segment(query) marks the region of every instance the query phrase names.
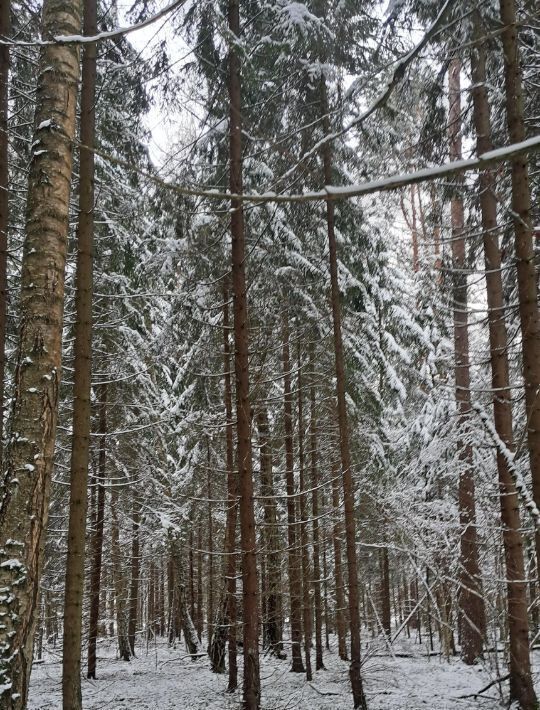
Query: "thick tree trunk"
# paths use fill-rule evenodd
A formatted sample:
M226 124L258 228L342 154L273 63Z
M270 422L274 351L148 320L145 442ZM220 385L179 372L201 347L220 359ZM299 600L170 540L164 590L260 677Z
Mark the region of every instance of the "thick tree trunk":
M138 622L138 611L140 576L140 504L135 492L133 498L132 531L131 572L128 628L128 636L132 656L135 656L136 629Z
M5 350L7 311L7 238L9 223L9 145L8 122L9 100L9 72L10 54L8 45L0 46L0 472L3 468L4 397L5 363ZM10 20L11 4L10 0L4 0L0 5L0 36L9 37L11 32L11 24Z
M311 652L313 631L311 583L312 576L309 555L310 546L307 526L308 512L306 486L304 450L304 423L303 406L301 348L299 337L297 341L298 349L297 357L298 369L297 385L298 411L298 445L299 479L300 496L299 501L300 527L301 557L303 602L303 617L304 647L306 670L306 678L308 682L312 680Z
M96 679L96 659L101 579L104 526L105 495L106 457L107 407L107 385L103 383L100 387L99 424L99 430L100 436L99 449L96 516L95 514L92 553L93 551L90 581L90 609L88 651L88 666L87 677Z
M316 403L316 394L314 376L315 361L313 345L310 349L310 419L309 430L310 452L310 461L312 496L311 495L313 521L312 526L313 548L313 580L315 623L315 666L316 670L324 669L322 637L322 607L321 584L320 550L319 507L319 494L318 487L319 483L318 468L318 441Z
M244 710L258 710L260 703L260 683L258 633L258 592L255 521L253 491L249 373L249 359L248 306L245 267L246 256L243 206L240 200L233 198L231 203L232 274L234 325L237 428L237 461L239 472L240 516L240 529L242 560L243 598L243 651L244 663L243 700ZM228 26L231 34L229 56L229 77L228 86L230 110L229 122L230 162L229 186L232 194L241 195L243 190L242 169L242 104L239 55L234 43L240 34L239 0L228 0Z
M363 688L361 673L361 652L357 554L356 547L356 530L354 504L354 488L352 474L346 401L346 391L344 357L342 335L340 293L339 288L335 226L334 203L330 200L326 200L326 208L331 287L331 303L333 320L337 405L341 462L343 482L345 529L348 575L350 637L351 647L350 677L354 707L364 710L367 706ZM323 129L326 136L330 133L326 84L324 75L321 75L321 113L323 117ZM323 147L324 180L326 185L332 185L332 160L330 143L326 142Z
M73 423L68 538L65 586L63 647L62 662L63 666L62 683L64 710L82 710L81 683L81 643L87 504L87 494L91 417L92 324L93 256L94 222L94 153L81 147L79 173L79 218L77 230L77 262L75 303L76 313L74 350ZM93 147L95 132L96 46L88 43L84 49L82 63L80 138L82 146ZM97 11L96 0L84 0L84 34L90 36L97 34ZM95 677L95 662L93 673L90 677Z
M501 516L506 567L510 653L510 692L512 700L517 700L523 709L536 708L536 698L531 678L525 573L518 497L507 459L501 451L497 451L497 465L499 480ZM480 174L480 200L485 260L489 331L495 429L499 438L510 452L513 448L512 410L509 372L508 349L497 219L497 200L495 192L495 179L492 171L486 171ZM477 155L492 150L490 109L486 85L486 48L480 42L472 53L473 115L477 138ZM475 33L477 37L482 34L477 14L475 20Z
M289 323L288 306L285 305L283 315L283 350L282 357L284 392L284 435L286 466L287 522L288 560L288 568L290 599L290 618L291 652L292 659L291 672L305 673L301 652L302 632L302 597L301 558L297 533L296 506L294 475L293 420L293 402L291 390L291 371L289 345Z
M277 516L274 492L272 464L272 454L268 418L268 414L265 408L261 407L257 413L257 423L259 436L261 493L264 513L263 546L267 554L266 612L263 618L263 638L272 654L279 658L284 658L283 651L282 624L282 581L277 523Z
M460 465L458 491L458 500L461 532L460 543L460 587L458 596L461 649L461 656L465 663L472 664L481 656L485 631L485 613L480 576L476 523L475 489L472 446L469 441L460 440L458 444ZM451 199L451 215L452 237L451 244L453 267L453 306L456 403L458 415L458 425L461 431L467 428L471 413L468 322L468 292L466 270L466 254L464 230L464 204L458 185ZM461 61L453 58L449 70L449 124L450 160L462 160L461 135L461 87L460 83ZM468 438L466 430L463 437Z
M26 229L22 263L19 336L16 363L11 442L6 467L2 473L0 513L0 586L5 592L0 599L0 705L6 710L25 708L32 660L32 649L36 624L38 591L42 568L56 430L61 363L65 266L67 245L69 202L72 173L72 143L75 133L76 98L79 73L79 52L76 46L51 44L40 48L33 148L29 171ZM48 0L43 7L42 35L46 40L57 34L81 34L81 0Z
M511 164L512 192L512 210L514 229L520 318L522 338L522 353L527 421L526 429L533 488L533 496L536 506L540 507L540 324L531 214L531 200L527 156L514 157ZM505 28L502 35L505 71L506 114L509 137L512 144L525 140L524 107L516 14L515 0L500 0L501 24ZM536 533L536 559L540 561L540 534Z

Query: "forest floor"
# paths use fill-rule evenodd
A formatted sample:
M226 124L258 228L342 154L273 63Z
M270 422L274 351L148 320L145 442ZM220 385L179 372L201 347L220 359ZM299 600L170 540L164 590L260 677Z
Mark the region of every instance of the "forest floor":
M174 649L161 642L140 648L138 656L128 663L116 659L114 644L105 642L100 645L98 653L98 680L83 680L83 710L175 710L237 710L240 706L240 690L233 694L225 693L227 678L211 673L206 657L193 662L180 645ZM443 660L438 656L426 656L426 646L405 639L394 645L394 658L380 641L372 642L364 653L364 680L369 710L492 710L504 707L498 694L498 686L494 685L478 698L463 697L477 692L489 684L497 675L495 669L487 664L468 668L458 659ZM289 662L264 657L261 664L262 704L264 710L351 710L347 663L340 661L335 651L325 653L326 669L316 673L312 683L305 682L304 676L290 673ZM48 710L61 708L61 658L58 650L44 654L43 662L36 664L33 669L28 710ZM540 681L540 657L536 656L536 679Z

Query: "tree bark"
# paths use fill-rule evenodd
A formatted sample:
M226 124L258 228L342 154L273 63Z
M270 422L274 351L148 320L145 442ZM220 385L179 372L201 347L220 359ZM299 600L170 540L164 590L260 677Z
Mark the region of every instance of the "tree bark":
M345 598L344 591L344 582L342 564L342 550L341 543L343 531L341 522L339 520L338 515L340 507L339 494L339 484L337 478L339 474L339 469L337 465L332 469L332 502L334 513L333 538L334 556L335 586L335 623L338 640L338 651L339 657L343 660L348 660L348 656L346 640Z
M384 632L389 639L391 638L391 614L390 591L390 579L389 562L388 547L384 546L381 550L381 618L381 622Z
M356 547L356 530L354 506L354 488L352 474L349 439L348 418L346 404L346 387L342 333L340 296L338 274L334 205L331 200L326 200L327 231L328 236L331 290L331 301L333 322L337 404L341 462L343 486L346 546L348 574L350 639L351 645L350 677L354 708L367 708L361 674L361 654L357 556ZM324 74L321 74L321 114L323 118L323 130L325 135L329 135L330 129L326 84ZM323 147L324 180L326 185L332 185L332 160L330 143L326 142Z
M316 395L314 375L315 364L314 349L313 344L310 348L310 422L309 429L311 478L312 496L311 495L313 521L312 526L313 548L313 580L315 623L315 666L316 670L324 669L322 635L322 607L321 584L320 548L319 509L319 494L318 487L319 483L318 468L318 441L316 403Z
M9 73L10 57L9 46L5 45L0 47L0 471L3 470L4 395L5 365L5 349L7 314L7 240L9 224L9 144L8 123L9 101ZM4 0L0 5L0 36L9 37L11 32L11 0Z
M131 655L128 634L127 584L124 573L123 556L120 546L119 535L118 508L118 489L114 484L111 488L111 546L113 570L113 580L115 596L117 634L119 653L120 658L125 661L130 661Z
M140 505L136 492L133 495L132 531L133 537L132 541L131 560L131 573L128 622L128 633L131 655L135 656L136 631L138 620L138 609L140 578Z
M302 636L302 594L301 561L297 534L295 484L294 477L293 420L293 402L291 390L291 371L289 345L289 323L288 306L285 305L283 315L283 346L282 357L284 392L284 436L286 463L287 527L288 555L288 568L290 599L290 628L291 640L292 672L305 673L301 652Z
M99 430L100 435L97 488L97 503L94 523L95 527L93 537L93 552L90 585L90 608L88 654L88 666L87 677L96 679L96 661L99 609L101 581L102 557L104 530L105 493L106 461L107 404L107 385L103 383L100 387Z
M517 268L517 279L522 340L522 353L527 422L526 429L535 505L540 509L540 325L531 215L531 200L527 156L516 156L511 163L512 195L512 208ZM500 0L500 12L503 29L502 38L505 72L506 117L509 137L511 143L525 140L524 105L515 4L515 0ZM540 560L540 534L536 533L536 561Z
M77 260L75 304L76 312L74 352L73 423L68 538L65 585L63 647L62 668L63 710L82 710L81 683L81 644L87 504L87 492L90 440L91 414L92 324L94 209L94 153L81 147L79 173L79 218L77 232ZM95 132L96 45L92 42L85 45L82 62L80 135L81 145L93 148ZM84 0L84 35L91 36L97 34L97 11L96 0ZM93 669L88 669L89 677L95 677L95 659Z
M467 664L473 664L481 656L485 634L485 610L480 575L476 523L475 488L472 446L468 440L467 428L471 413L468 319L468 291L466 271L466 255L463 199L458 189L462 182L458 180L451 202L451 217L452 235L451 246L453 266L453 308L456 403L460 436L466 438L458 440L458 447L460 467L458 489L458 500L461 532L460 536L459 615L461 650L462 659ZM449 124L450 160L462 160L461 117L461 86L460 81L461 63L459 59L452 59L449 69Z
M497 459L503 539L506 567L510 656L509 660L511 700L517 700L521 707L526 709L536 707L536 699L531 676L527 608L527 599L519 502L507 459L501 450L497 450ZM494 422L497 435L509 451L513 450L512 410L508 358L508 341L506 327L497 217L497 203L494 173L490 170L479 173L480 197L486 276L491 369L492 375ZM490 109L486 83L486 50L481 41L473 51L471 61L473 88L473 116L477 139L477 155L492 149ZM475 34L477 38L482 34L478 14L475 18Z
M243 653L244 661L243 702L244 710L257 710L260 706L260 683L258 633L258 592L255 517L254 512L250 413L248 307L245 267L246 256L243 206L241 200L233 198L231 202L232 274L234 325L237 427L237 461L239 472L240 514L240 529L242 560L243 598ZM242 102L239 55L235 43L240 34L239 0L228 0L228 26L231 33L229 55L229 75L228 88L230 109L229 124L230 163L229 186L232 194L241 195L243 191L242 166Z
M58 409L58 394L61 372L64 284L68 228L69 201L72 173L72 143L75 133L76 99L79 74L79 53L76 46L51 44L40 48L34 132L28 182L27 211L21 278L20 318L13 404L12 432L7 464L2 474L0 513L0 586L5 592L0 598L0 705L6 710L18 710L26 706L37 612L38 589L42 570ZM46 40L57 34L79 34L81 30L81 0L47 0L43 8L42 35Z

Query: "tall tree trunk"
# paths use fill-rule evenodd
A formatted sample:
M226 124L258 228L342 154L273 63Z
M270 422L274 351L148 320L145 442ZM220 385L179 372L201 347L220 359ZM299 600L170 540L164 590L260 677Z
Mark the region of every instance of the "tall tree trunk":
M481 656L485 631L485 613L480 576L476 523L474 470L472 445L465 430L465 440L458 441L460 468L459 474L458 495L461 534L460 539L460 562L459 617L462 660L468 664L473 664ZM452 237L451 244L453 267L453 305L456 402L458 414L458 422L461 432L467 428L471 413L468 322L468 304L464 215L463 199L458 189L463 181L458 181L451 199L451 215ZM449 124L450 160L455 161L462 159L461 118L461 86L460 81L461 63L459 59L452 59L449 70Z
M333 538L334 556L335 588L335 623L338 640L338 651L339 657L343 660L348 660L346 640L345 600L344 589L344 582L342 566L342 550L341 543L343 530L342 525L338 517L340 511L339 490L339 486L337 478L339 474L339 469L337 465L332 469L332 502L334 513Z
M320 553L319 504L319 495L318 456L316 400L315 379L315 365L314 348L311 344L310 351L310 423L309 428L311 481L312 493L311 499L312 505L313 567L313 580L315 623L315 666L316 670L324 669L322 637L322 607Z
M257 413L257 422L259 438L260 454L261 495L263 502L265 528L263 530L263 547L267 552L266 614L263 619L264 629L263 636L272 654L279 658L284 658L283 652L282 623L281 613L282 605L281 594L282 582L277 522L276 504L274 494L272 463L272 453L267 410L262 406Z
M384 546L381 550L381 622L384 632L388 638L391 638L391 614L390 591L390 577L389 562L388 547Z
M512 700L517 700L523 709L536 708L536 698L532 682L528 632L527 601L519 504L507 457L498 449L497 458L500 496L501 516L506 567L510 656L510 694ZM512 412L508 356L508 348L499 244L499 232L497 222L497 203L494 173L489 170L480 174L480 200L485 261L491 367L492 375L494 422L497 435L510 452L513 448ZM492 149L490 109L486 84L486 48L480 41L472 53L473 115L477 138L477 155L482 154ZM478 39L482 33L478 14L475 14L475 34Z
M0 626L0 705L6 710L20 709L26 706L37 612L38 589L42 570L58 409L58 394L61 372L64 284L68 228L69 201L72 173L72 143L75 133L76 102L79 73L79 52L76 46L51 44L40 47L32 157L29 169L26 224L21 277L20 321L16 362L11 444L0 488L3 492L0 508L0 586L8 593L1 595L0 608L3 622ZM47 0L43 8L42 35L45 40L59 34L81 34L81 0Z
M133 493L132 531L131 572L129 607L128 634L131 653L135 657L135 651L136 631L138 620L138 609L140 578L140 505L136 492Z
M301 651L302 633L302 597L301 558L297 533L296 506L294 475L293 420L293 402L291 390L291 370L289 346L289 323L288 306L285 305L283 315L283 350L282 357L284 392L284 436L286 463L287 521L288 559L288 568L290 599L290 628L291 640L292 672L304 673L305 669L303 664Z
M100 439L99 444L98 476L97 483L97 500L96 513L94 521L93 548L92 564L90 582L90 608L88 654L88 666L87 677L96 679L96 658L101 580L102 558L104 527L105 495L106 460L107 405L107 385L103 383L100 387L99 426Z
M68 538L65 583L62 690L64 710L82 710L81 681L81 643L87 504L87 494L91 417L92 324L94 210L94 153L81 147L79 173L79 218L77 230L77 260L75 306L76 311L74 353L73 420ZM86 44L83 52L82 67L80 138L82 146L94 147L95 130L96 45ZM97 0L84 0L84 35L91 36L97 34ZM95 658L94 669L89 677L95 677Z
M5 350L7 311L7 238L9 223L9 144L8 123L9 101L9 74L10 54L8 45L2 45L0 49L0 472L3 468L4 399L5 361ZM0 36L9 37L11 32L11 0L4 0L0 5Z
M203 592L203 577L202 573L203 563L203 547L202 524L200 519L197 528L197 571L196 618L195 623L199 641L201 641L204 628Z
M312 680L311 652L313 628L312 607L312 578L309 551L310 547L307 522L308 516L306 485L304 449L304 430L302 364L301 359L301 342L299 337L297 341L298 350L297 354L298 370L297 382L298 414L298 444L299 478L300 497L299 502L302 578L303 600L303 613L304 647L306 666L306 678L308 682Z
M332 200L326 200L327 229L329 249L331 291L331 301L333 321L337 404L341 462L343 483L345 526L349 597L349 616L351 651L350 676L354 708L367 708L361 674L361 655L358 574L356 543L356 530L354 506L354 488L352 476L346 396L345 372L342 333L340 296L338 274L334 206ZM321 113L323 117L323 129L326 136L330 135L330 124L328 114L328 104L325 77L321 74ZM326 185L332 185L332 160L330 142L324 142L323 149L324 180Z
M117 634L119 653L120 658L125 661L130 661L131 655L128 635L127 584L124 572L123 557L120 545L119 537L118 504L118 489L114 484L111 488L111 547L113 571L113 579L115 599Z
M214 560L213 543L213 519L211 497L211 483L210 470L211 460L209 439L207 437L207 494L208 502L207 515L208 527L207 534L208 552L207 575L207 632L208 642L210 645L213 632L214 624L214 593L213 586L214 582L213 565Z
M522 340L522 353L527 421L526 429L535 505L540 509L540 325L531 215L531 201L527 155L514 157L511 164L512 192L512 212L514 228L519 306ZM505 70L506 118L511 144L525 140L524 107L515 0L500 0L500 13L503 29L502 40ZM536 533L536 561L540 560L540 532Z
M239 472L240 514L240 529L242 560L243 598L243 651L244 663L243 700L244 710L258 710L260 703L260 683L258 633L258 592L255 521L253 491L249 373L249 357L248 306L245 267L246 256L243 206L240 199L231 198L232 273L234 328L237 429L237 461ZM235 43L240 34L239 0L228 0L228 26L230 31L229 70L228 88L230 109L229 124L230 158L229 184L232 195L241 195L243 190L242 167L242 103L239 56Z

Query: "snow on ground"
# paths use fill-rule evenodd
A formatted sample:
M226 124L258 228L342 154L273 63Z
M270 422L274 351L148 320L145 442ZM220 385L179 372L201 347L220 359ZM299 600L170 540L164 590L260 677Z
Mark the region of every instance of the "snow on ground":
M207 659L191 660L181 645L174 649L160 641L139 649L138 657L127 663L116 659L114 644L106 642L100 644L98 656L98 680L83 680L83 710L175 710L236 710L241 707L239 690L233 694L226 694L226 677L211 673ZM496 676L487 666L467 667L457 659L444 660L437 656L426 657L426 648L404 639L394 646L394 653L401 657L392 657L380 642L372 643L364 654L364 680L369 710L490 710L502 708L495 685L478 699L459 697L474 693L486 686ZM289 673L289 662L263 657L261 666L263 710L352 710L347 664L340 661L335 651L325 654L326 670L316 672L313 683L305 683L305 676ZM43 662L35 666L32 675L28 710L49 710L61 708L61 661L59 651L47 653Z

